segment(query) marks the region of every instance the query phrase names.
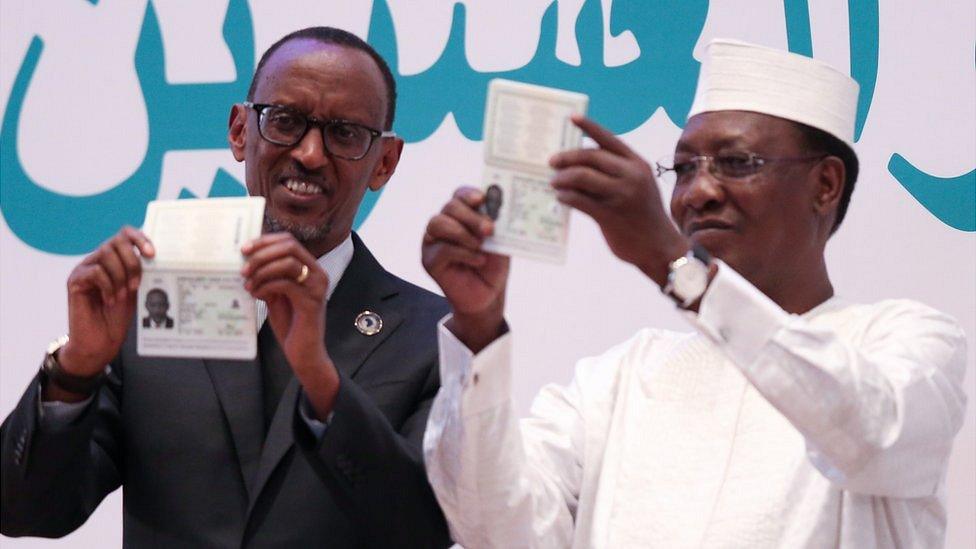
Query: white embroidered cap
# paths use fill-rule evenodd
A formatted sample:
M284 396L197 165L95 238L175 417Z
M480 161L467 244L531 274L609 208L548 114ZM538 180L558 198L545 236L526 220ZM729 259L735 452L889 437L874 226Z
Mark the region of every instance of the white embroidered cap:
M741 110L767 114L802 123L823 130L853 146L859 86L851 77L820 61L801 55L735 40L715 39L708 44L701 68L695 96L688 118L703 112L730 110Z

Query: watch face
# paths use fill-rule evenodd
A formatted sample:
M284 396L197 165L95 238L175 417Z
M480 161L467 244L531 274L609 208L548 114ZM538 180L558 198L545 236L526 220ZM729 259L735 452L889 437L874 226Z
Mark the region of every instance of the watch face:
M673 291L680 298L685 301L693 301L702 295L707 287L708 279L708 267L696 258L689 261L675 269L673 273Z
M62 335L57 339L49 343L47 350L47 354L53 354L66 344L68 340L68 335Z

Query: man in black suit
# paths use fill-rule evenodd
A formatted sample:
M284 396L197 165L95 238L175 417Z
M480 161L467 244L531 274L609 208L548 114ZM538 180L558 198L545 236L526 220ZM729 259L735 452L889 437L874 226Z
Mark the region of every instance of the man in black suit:
M146 293L145 308L149 314L142 319L142 326L145 328L155 328L172 329L174 325L173 319L168 316L169 303L167 295L165 291L159 288L153 288Z
M138 357L133 323L141 271L138 256L153 257L152 243L137 229L125 228L78 264L68 279L69 338L50 349L39 374L2 427L2 532L7 535L63 536L82 524L106 494L123 485L125 546L198 547L436 547L449 545L446 527L426 479L419 450L427 415L438 386L435 323L447 310L443 299L386 273L350 228L366 189L379 190L397 167L403 144L391 131L396 90L388 66L367 44L349 33L325 27L294 32L273 45L260 61L246 102L232 106L228 138L236 160L244 161L248 192L267 198L265 235L243 246L245 288L260 301L259 357L252 361Z

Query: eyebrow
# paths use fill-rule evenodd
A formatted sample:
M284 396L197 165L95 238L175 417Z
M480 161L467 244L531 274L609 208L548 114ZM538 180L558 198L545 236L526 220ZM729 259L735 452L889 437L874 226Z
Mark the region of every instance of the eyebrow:
M266 103L261 103L279 107L283 107L298 114L310 119L321 122L338 121L356 124L372 129L379 128L384 125L381 123L374 126L368 122L364 122L348 116L342 116L320 117L302 108L297 107L293 105L281 102L270 102Z
M743 134L737 134L735 135L725 136L708 143L710 149L719 150L730 148L745 148L747 149L755 145L748 145L743 142L744 138ZM675 153L693 153L699 150L692 146L685 141L679 140L675 148Z

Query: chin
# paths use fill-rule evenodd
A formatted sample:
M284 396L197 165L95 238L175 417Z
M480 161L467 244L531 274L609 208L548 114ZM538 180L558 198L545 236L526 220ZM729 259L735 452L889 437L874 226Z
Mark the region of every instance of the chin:
M727 243L724 238L714 238L713 236L696 234L695 236L690 237L690 239L694 244L702 247L712 256L726 261L724 256L727 255L728 248Z
M315 224L304 222L287 220L266 211L265 216L265 226L269 232L289 232L300 242L305 243L322 239L331 231L331 223Z

